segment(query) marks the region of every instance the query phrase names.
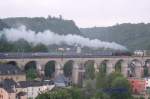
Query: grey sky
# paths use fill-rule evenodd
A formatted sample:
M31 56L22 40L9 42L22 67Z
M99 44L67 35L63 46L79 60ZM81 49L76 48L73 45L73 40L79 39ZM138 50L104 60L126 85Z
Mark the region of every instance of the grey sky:
M49 14L53 16L57 16L60 14L66 19L73 19L76 23L78 26L82 27L101 26L106 26L113 25L117 23L132 22L132 23L147 22L145 23L150 22L150 0L0 0L0 17L3 18L8 17L27 16L31 17L38 16L42 16L47 17L48 15Z

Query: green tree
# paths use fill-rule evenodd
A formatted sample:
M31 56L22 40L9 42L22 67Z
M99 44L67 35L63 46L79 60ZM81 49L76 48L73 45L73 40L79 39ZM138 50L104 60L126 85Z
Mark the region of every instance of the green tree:
M4 22L3 21L3 20L0 19L0 31L4 29L5 28L11 28L7 25L9 24L7 24Z
M111 88L111 84L115 78L119 77L123 77L123 75L121 73L117 72L114 72L110 73L108 76L107 74L106 81L107 86L105 87L110 88Z
M74 87L70 89L68 89L68 90L71 95L72 99L83 99L84 98L83 95L83 91L82 93L81 89Z
M122 90L122 92L117 91L105 92L104 90L105 94L106 94L112 98L110 99L132 99L131 92L131 87L127 79L124 77L123 76L121 73L117 72L112 72L111 74L107 75L106 76L103 72L99 72L96 78L97 82L96 80L96 87L98 91L102 91L103 93L103 90L107 89L110 90L114 90L112 89L117 90Z
M107 73L106 69L107 65L106 67L106 62L105 62L101 64L99 70L99 71L96 75L96 88L99 89L105 88L107 83L106 82L106 77L107 79L106 71Z
M68 90L64 89L58 89L54 91L50 91L45 93L40 94L35 98L38 99L72 99L72 97L70 93L69 94Z
M13 46L11 50L11 52L31 52L32 49L30 43L29 43L25 40L24 39L20 39L14 42L12 42Z
M45 67L44 72L46 77L51 77L49 78L53 77L53 75L55 71L55 61L51 61L49 62L45 65Z
M37 96L36 99L52 99L48 97L50 96L49 95L48 92L46 93L42 93Z
M101 64L99 69L99 73L100 72L104 74L108 73L107 72L107 66L106 62L105 62Z
M105 93L101 92L96 92L96 94L90 99L111 99L110 96Z
M86 99L83 97L83 93L80 88L72 87L73 88L65 89L57 89L47 92L39 94L36 98L37 99Z
M72 74L73 65L73 61L69 61L64 64L64 69L63 67L64 74L66 77L70 77Z
M139 99L146 99L142 96L140 96Z
M46 45L39 43L41 44L38 44L32 48L32 51L35 52L48 52L48 50L47 46L44 46Z
M100 71L100 72L97 73L96 78L96 87L97 89L101 89L106 88L106 83L107 85L106 78L107 80L105 73Z
M92 81L95 77L95 74L94 61L89 61L85 63L85 72L86 76L85 74L86 79L92 79Z
M112 81L111 86L111 88L117 89L121 88L125 90L123 92L119 92L119 94L117 90L117 92L112 92L110 96L111 96L111 99L131 99L132 97L131 92L130 85L127 79L123 77L117 77Z
M149 75L148 69L149 70L147 66L144 66L144 72L143 76L146 77L150 76Z
M84 87L83 85L84 91L84 98L87 99L91 99L91 96L92 98L94 93L95 95L96 90L95 85L95 81L94 81L90 79L88 81L87 79L84 83Z
M115 71L117 72L121 72L121 61L118 61L115 65Z
M32 69L28 69L26 72L26 76L27 80L35 80L33 79L37 78L37 71L35 69L31 68Z
M113 80L117 77L123 77L123 75L121 73L117 72L112 72L111 74L107 75L104 73L102 69L99 69L101 70L97 73L96 78L96 88L99 89L107 88L111 88L111 84Z
M10 43L8 41L5 35L3 33L0 37L0 52L10 52L12 49L13 45Z

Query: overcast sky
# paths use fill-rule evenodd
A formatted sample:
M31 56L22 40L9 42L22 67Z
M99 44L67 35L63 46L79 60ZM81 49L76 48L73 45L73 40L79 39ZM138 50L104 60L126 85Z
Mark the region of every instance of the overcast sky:
M48 15L57 16L60 14L66 19L73 19L79 27L83 27L102 26L108 26L113 25L117 23L125 23L130 22L134 23L145 22L150 22L150 0L0 0L0 18L11 17L30 16L28 17L41 16L47 17Z

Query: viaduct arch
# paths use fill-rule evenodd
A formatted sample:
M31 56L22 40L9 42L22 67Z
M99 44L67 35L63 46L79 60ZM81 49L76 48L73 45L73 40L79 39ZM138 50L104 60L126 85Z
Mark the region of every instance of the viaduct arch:
M148 75L150 75L150 57L139 57L129 56L131 57L123 56L109 57L111 56L107 57L93 58L64 58L63 60L60 58L33 58L15 59L0 59L1 62L9 64L16 65L17 64L23 71L25 68L26 64L32 61L36 62L36 68L39 74L44 75L45 73L46 64L53 61L54 63L55 61L55 68L53 68L54 70L54 76L65 73L64 72L64 68L66 64L70 63L70 67L71 65L69 72L70 70L69 75L71 76L72 80L74 83L78 83L80 81L79 76L80 74L84 74L86 72L85 69L85 63L88 61L93 61L93 65L95 69L95 73L96 72L102 71L101 70L107 74L112 73L110 72L116 71L120 72L126 77L135 77L139 78L143 76L141 75L144 75L144 69L145 67L148 68Z

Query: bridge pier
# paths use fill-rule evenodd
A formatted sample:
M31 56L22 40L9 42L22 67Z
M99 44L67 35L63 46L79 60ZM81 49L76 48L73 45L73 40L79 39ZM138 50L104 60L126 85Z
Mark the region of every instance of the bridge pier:
M75 62L73 66L72 76L72 80L73 84L78 84L80 82L79 79L79 71L80 73L79 66L80 68L79 63L77 63Z
M110 62L110 60L107 64L107 74L110 74L115 71L114 68L114 64L115 66L114 62Z
M128 77L128 62L123 62L121 66L121 73L122 73L124 77Z
M45 72L45 70L44 72L46 62L43 62L39 61L37 62L36 63L36 67L37 71L40 76L44 76Z
M20 61L16 61L16 62L18 66L21 70L24 70L25 66L28 62L23 60L18 60Z
M62 63L60 63L56 62L55 67L55 77L59 75L63 74L63 68L64 64Z
M96 75L99 71L101 62L95 62L94 65Z
M143 67L139 66L136 68L136 76L137 78L141 78L143 74Z

